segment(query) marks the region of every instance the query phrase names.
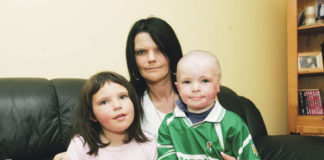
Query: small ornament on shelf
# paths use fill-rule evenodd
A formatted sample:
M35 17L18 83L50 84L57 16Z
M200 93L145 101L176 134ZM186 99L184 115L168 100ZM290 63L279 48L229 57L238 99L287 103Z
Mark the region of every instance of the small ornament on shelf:
M309 25L316 24L316 11L314 6L309 6L307 7L306 7L304 11L305 19L305 25Z
M324 63L324 55L323 57L324 51L324 40L321 44L321 45L322 59Z
M320 24L324 24L324 0L317 0L316 3L316 10L317 8L316 14L316 16L317 22L315 23Z
M316 15L317 19L321 19L324 20L324 0L317 0L317 11Z

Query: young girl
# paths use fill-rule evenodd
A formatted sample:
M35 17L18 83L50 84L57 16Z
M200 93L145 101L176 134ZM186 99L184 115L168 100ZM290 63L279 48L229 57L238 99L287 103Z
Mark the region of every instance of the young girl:
M75 133L67 151L67 156L72 159L96 159L115 160L119 159L146 160L156 159L156 140L149 135L142 132L140 122L143 112L133 86L123 77L117 73L109 72L101 72L91 77L85 84L80 95L80 105L77 116L77 120L75 126Z

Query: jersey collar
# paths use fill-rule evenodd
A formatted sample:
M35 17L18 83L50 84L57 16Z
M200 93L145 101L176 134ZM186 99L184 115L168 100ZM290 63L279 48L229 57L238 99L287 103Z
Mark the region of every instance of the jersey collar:
M212 110L209 114L205 119L204 121L211 122L221 122L221 121L223 118L225 114L226 110L226 109L222 107L220 103L217 101L216 100L215 105ZM175 109L173 114L175 118L176 117L186 117L186 116L185 112L182 111L178 106L178 104Z

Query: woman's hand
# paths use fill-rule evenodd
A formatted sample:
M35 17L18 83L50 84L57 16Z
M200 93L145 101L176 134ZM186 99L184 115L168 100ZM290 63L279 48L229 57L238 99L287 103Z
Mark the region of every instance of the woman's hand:
M222 152L221 151L221 155L224 160L236 160L236 158L234 157L232 157Z

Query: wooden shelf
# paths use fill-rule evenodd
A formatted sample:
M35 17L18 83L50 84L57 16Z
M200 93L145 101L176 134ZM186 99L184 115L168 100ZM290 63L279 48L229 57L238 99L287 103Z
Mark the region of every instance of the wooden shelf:
M299 133L303 135L307 135L322 136L324 135L324 115L298 115L296 127L296 131Z
M305 25L298 27L298 29L299 31L313 29L324 28L324 24L315 24L311 25Z
M298 75L304 75L317 74L324 74L324 70L322 68L321 70L313 71L298 71Z
M298 22L298 15L305 7L310 6L316 6L316 0L287 0L287 61L288 97L287 102L288 100L288 133L292 133L304 135L324 136L324 115L298 115L299 102L298 95L298 90L303 89L319 89L321 97L322 105L324 105L324 69L319 68L317 69L312 68L299 70L298 67L298 53L320 52L322 51L321 46L324 40L324 24L317 24L311 25L297 26Z
M316 120L322 120L324 124L324 115L298 115L298 119L301 120L309 119Z
M320 33L324 32L324 24L315 24L313 25L306 25L298 27L298 33L301 34L316 33Z

